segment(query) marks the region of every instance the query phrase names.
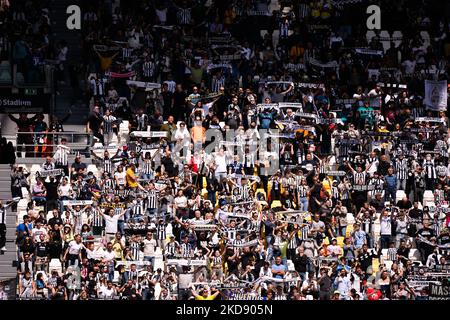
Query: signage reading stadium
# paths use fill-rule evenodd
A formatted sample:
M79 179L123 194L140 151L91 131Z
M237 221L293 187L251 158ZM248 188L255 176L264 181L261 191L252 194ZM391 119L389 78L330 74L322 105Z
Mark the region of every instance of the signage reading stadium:
M23 100L19 99L13 100L7 99L3 99L1 100L0 101L0 105L3 106L21 106L30 107L32 106L32 102L29 100Z

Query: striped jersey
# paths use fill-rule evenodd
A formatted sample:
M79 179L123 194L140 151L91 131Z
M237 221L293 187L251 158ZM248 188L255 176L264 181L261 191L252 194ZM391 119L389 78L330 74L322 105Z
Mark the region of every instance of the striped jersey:
M424 171L426 175L429 179L436 179L436 172L434 162L434 160L425 160L423 164Z
M387 254L388 258L388 260L395 261L397 261L397 248L388 248Z
M130 250L132 258L134 261L138 261L140 256L140 244L137 242L131 242L130 245Z
M296 249L298 246L299 245L298 232L296 232L292 237L289 242L288 245L287 249Z
M366 183L366 173L364 172L354 172L353 175L353 180L355 185L365 185Z
M162 223L164 224L158 224L156 228L156 235L158 240L165 240L166 238L166 224Z
M306 224L300 227L300 240L305 240L309 239L309 235L311 228L312 227L308 224Z
M397 179L404 180L408 178L408 159L404 158L402 159L396 159L394 163L395 171L396 171Z
M191 23L191 9L189 8L179 8L177 14L177 19L179 24L183 25L187 25Z
M223 77L218 78L214 78L212 79L211 88L212 92L218 92L220 91L220 87L224 87L225 85L225 77L221 76Z
M133 48L122 48L122 58L125 60L129 58L131 58L133 50Z
M102 227L103 225L103 218L99 210L101 209L98 209L93 211L92 220L92 226L95 227Z
M169 255L175 255L177 251L177 248L179 248L179 243L176 241L172 241L174 242L169 241L166 245L165 252L166 253Z
M115 116L110 115L108 116L103 116L103 132L105 133L109 133L113 132L113 123L117 120Z
M157 191L155 190L148 190L147 193L147 195L144 202L144 206L145 210L150 209L156 209L158 206L158 198Z
M229 241L233 241L236 238L237 230L236 228L225 227L223 230L223 231L228 239Z
M181 252L181 256L185 258L187 257L191 257L192 249L193 249L190 243L181 243L180 248Z
M57 151L55 152L54 157L56 164L62 166L68 166L68 157L70 152L70 148L64 145L58 145L57 147Z
M155 74L155 66L154 62L150 61L146 61L145 63L144 61L142 68L142 72L144 77L153 77Z

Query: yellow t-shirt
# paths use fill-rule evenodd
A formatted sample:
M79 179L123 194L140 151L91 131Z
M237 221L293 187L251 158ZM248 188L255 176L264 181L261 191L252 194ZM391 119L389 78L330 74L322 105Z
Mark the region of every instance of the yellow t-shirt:
M120 244L119 241L113 243L113 250L115 253L117 259L121 259L122 257L122 249Z
M136 188L138 185L134 171L132 168L128 168L126 171L126 177L127 185L131 188Z
M214 297L211 295L207 296L206 298L202 296L197 296L196 300L214 300Z

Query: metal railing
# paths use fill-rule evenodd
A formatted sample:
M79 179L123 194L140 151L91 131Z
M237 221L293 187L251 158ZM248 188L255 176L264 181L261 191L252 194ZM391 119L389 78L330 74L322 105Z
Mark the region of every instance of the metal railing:
M29 69L25 69L18 73L18 68L17 64L14 64L12 69L13 73L12 77L14 86L21 88L52 88L53 84L53 75L54 67L51 65L39 65ZM19 78L19 74L21 75Z
M53 132L49 133L23 132L18 132L15 137L15 151L18 153L26 153L21 157L39 157L52 156L63 137L67 140L67 145L70 149L70 154L83 153L87 156L90 154L89 149L93 144L93 133L67 132Z

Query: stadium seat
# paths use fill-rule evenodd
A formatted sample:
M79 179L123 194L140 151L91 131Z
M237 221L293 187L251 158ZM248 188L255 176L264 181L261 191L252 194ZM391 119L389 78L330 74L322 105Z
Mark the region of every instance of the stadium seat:
M401 31L394 31L392 34L392 38L396 39L397 38L402 39L403 37L403 35ZM403 40L394 40L395 46L398 47L400 46Z
M11 83L12 79L11 74L11 69L9 61L5 60L1 62L0 67L0 83Z
M396 203L402 199L404 197L406 197L406 194L404 190L397 190L396 195Z
M53 217L53 211L48 211L46 217L46 219L47 221Z
M27 211L25 210L20 210L18 209L17 223L19 223L17 224L23 223L23 218L27 213Z
M367 43L370 43L372 39L372 38L376 36L375 32L371 30L368 30L366 33L366 37Z
M62 273L62 265L60 260L55 258L56 259L51 259L49 265L49 270L51 273L54 269L55 270L60 274Z
M382 252L382 258L383 256L384 260L387 260L388 258L388 249L382 249L381 254Z
M390 48L391 44L390 45L390 40L381 40L383 41L379 41L382 43L384 51L385 52ZM389 32L385 30L382 30L380 33L380 37L383 38L390 38L391 36Z
M415 249L411 248L409 253L409 257L408 258L414 261L419 261L421 260L420 253L418 249Z
M41 166L38 164L33 164L31 167L30 172L31 174L35 174L37 172L41 170Z
M292 261L293 260L287 260L287 264L288 270L292 272L295 271L295 267Z
M428 47L429 46L431 41L430 40L430 36L428 32L429 31L421 31L420 34L423 41L423 45L426 47Z
M260 34L263 39L268 32L267 30L262 30L261 29Z
M120 275L119 271L115 270L114 272L113 281L111 282L115 283L118 283L120 279Z
M93 173L95 177L100 178L101 178L101 173L97 167L96 165L92 164L91 164L87 166L87 172L91 172Z
M423 197L423 205L426 206L430 206L430 205L434 204L434 196L433 191L429 190L425 190Z
M22 199L28 200L27 201L28 203L31 199L30 193L29 193L27 188L26 187L22 187L21 189L22 193Z
M387 269L387 270L391 270L392 264L393 266L394 261L390 260L385 260L384 263Z
M24 84L25 80L24 75L22 73L18 72L17 71L15 78L17 84L22 84L20 85Z
M349 224L353 225L355 223L355 219L352 213L350 212L348 212L346 218L348 224L351 225Z
M19 200L17 207L17 211L19 212L21 211L25 211L26 213L27 209L28 202L27 200L22 198L23 199Z
M155 299L159 299L159 298L161 291L161 286L159 282L158 281L154 287L154 291L155 289L154 293Z
M129 134L129 121L127 120L123 120L119 127L119 135L118 133L119 142L126 141L128 140Z

